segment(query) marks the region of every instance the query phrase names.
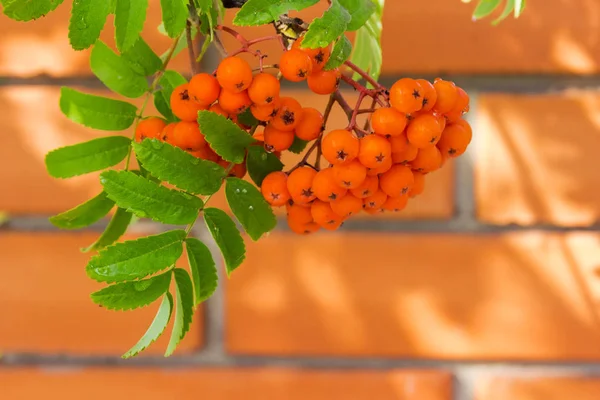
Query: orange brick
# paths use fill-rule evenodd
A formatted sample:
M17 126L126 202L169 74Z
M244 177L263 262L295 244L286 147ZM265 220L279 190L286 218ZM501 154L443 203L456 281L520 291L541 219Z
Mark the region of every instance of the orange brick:
M600 360L600 328L597 303L600 298L600 283L592 271L600 264L600 234L548 234L539 232L489 235L342 233L304 237L277 233L257 243L249 244L246 263L232 275L226 289L226 345L229 352L249 354L409 357L443 359L567 359Z
M498 224L516 223L521 224L547 223L568 226L590 225L600 220L600 182L597 172L597 150L600 146L600 122L597 117L596 107L600 102L600 97L590 94L575 93L568 95L527 96L491 95L481 96L479 108L481 113L475 129L479 142L473 152L476 156L475 173L478 216L483 221Z
M189 369L163 370L140 368L111 370L99 369L71 370L5 369L0 371L0 385L4 396L11 399L30 400L56 395L65 400L78 399L101 400L109 396L115 400L137 398L148 399L195 399L199 396L213 400L256 400L260 399L313 400L327 400L341 398L348 400L366 400L370 399L387 400L403 399L410 400L451 400L451 379L446 373L430 371L335 371L321 370L317 371L288 369Z
M569 400L573 399L582 400L595 400L600 398L600 379L596 378L576 377L560 377L551 376L540 378L511 378L507 377L499 378L494 378L478 387L476 396L476 400L503 400L507 399L516 400Z
M58 353L68 353L106 355L120 355L126 352L143 334L151 323L159 303L138 310L125 312L110 311L97 306L89 298L90 293L104 287L88 278L85 273L85 267L91 255L78 252L80 248L89 245L97 238L97 234L86 233L70 234L38 234L0 233L0 292L0 306L3 310L3 316L0 322L0 352L19 352L53 354ZM196 315L193 327L176 354L186 354L198 349L202 342L201 315ZM169 328L160 340L146 351L150 354L163 354L171 332Z

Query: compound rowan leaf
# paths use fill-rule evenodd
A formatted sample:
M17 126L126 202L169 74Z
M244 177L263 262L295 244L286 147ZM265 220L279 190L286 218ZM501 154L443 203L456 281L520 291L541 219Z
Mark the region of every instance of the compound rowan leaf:
M80 250L83 252L88 252L102 249L116 242L126 231L132 220L133 214L121 208L118 208L104 231L98 239L94 243L87 247Z
M127 352L121 358L128 359L138 354L147 348L161 336L166 328L171 317L173 305L173 299L171 294L168 291L164 296L160 306L150 326L137 343Z
M200 128L211 148L220 156L225 160L231 162L238 164L244 161L246 150L250 144L256 142L250 135L239 127L232 121L221 115L208 111L200 111L198 114L198 121Z
M335 44L332 51L329 59L325 66L324 65L324 70L332 70L339 67L349 58L352 52L352 44L348 38L344 35L342 35Z
M253 184L241 179L232 177L226 179L226 197L229 205L233 213L251 238L256 242L264 234L269 232L276 227L276 219L272 209L266 201L259 190Z
M171 279L172 271L167 272L147 279L137 281L117 283L102 289L91 294L92 301L97 304L111 310L130 310L149 305L168 291Z
M89 277L100 282L118 282L136 280L158 272L174 264L183 252L183 242L186 236L186 232L182 230L174 230L163 233L142 238L114 244L102 250L95 256L91 258L86 267L86 271Z
M185 28L188 15L187 0L161 0L162 19L165 30L169 37L175 38L181 34Z
M340 4L348 11L351 16L351 21L348 23L347 28L348 31L353 31L357 30L365 24L366 22L375 11L376 7L372 0L339 0Z
M368 72L371 77L378 79L381 70L382 62L382 49L381 44L382 22L383 8L384 0L375 0L376 12L372 14L366 24L357 31L353 52L351 58L352 62L364 70ZM355 73L354 79L360 79L359 75Z
M113 199L119 207L124 208L142 218L149 218L167 224L182 225L191 223L197 218L199 211L203 206L203 202L197 197L168 188L129 171L105 171L99 177L109 198Z
M227 274L230 275L235 269L239 267L245 258L245 245L240 233L232 219L222 210L215 208L208 208L204 210L204 218L206 225L219 248L224 258Z
M194 0L194 1L196 8L201 14L205 14L213 10L213 0Z
M46 155L45 162L48 171L51 176L57 178L68 178L104 169L116 165L126 157L130 150L131 139L121 136L111 136L94 139L86 142L60 148L53 150Z
M301 48L315 48L326 47L333 42L345 32L352 18L350 14L345 8L341 6L339 0L331 0L331 6L323 13L322 17L314 19L310 25L302 41Z
M62 229L77 229L89 226L96 222L108 214L109 211L114 207L115 203L107 197L105 192L101 192L99 195L76 207L64 212L49 218L49 221L55 226Z
M140 37L133 46L126 51L122 52L121 56L133 71L139 75L146 76L151 76L161 69L162 65L162 61L154 51L150 47L143 38Z
M129 50L136 42L139 38L146 18L146 14L148 6L148 0L116 0L115 17L115 35L117 48L121 52Z
M255 184L260 187L264 179L269 173L282 170L284 166L282 162L272 153L267 153L263 146L250 146L248 149L246 164L249 175Z
M281 0L277 1L267 0L247 0L236 15L233 21L234 24L240 26L254 26L267 24L279 18L279 16L293 10L298 11L311 6L317 4L319 0Z
M212 195L220 189L223 180L226 176L225 169L216 163L198 158L179 148L155 139L146 139L139 143L134 143L134 149L138 159L150 174L179 188L193 194Z
M126 60L112 51L104 42L98 41L92 50L90 58L90 63L92 71L99 79L105 85L113 91L126 97L135 98L142 96L148 89L148 83L145 76L134 71Z
M170 339L165 355L165 357L172 355L180 341L184 338L190 328L193 315L193 308L194 304L193 295L193 288L191 279L187 271L179 268L175 268L174 272L176 295L176 309L174 322Z
M111 11L110 2L103 0L74 0L72 6L71 17L69 23L69 40L73 49L78 50L83 50L88 48L95 43L104 27L107 18Z
M0 0L0 3L3 7L3 13L11 19L19 21L30 21L44 16L58 7L64 0Z
M473 12L473 19L480 19L484 18L493 13L496 8L501 4L501 0L480 0L477 6Z
M186 241L186 247L189 265L192 276L192 280L194 285L194 305L197 305L209 298L214 292L217 287L218 277L216 266L209 248L203 243L197 239L189 237Z
M177 119L172 112L170 105L170 97L174 89L179 86L188 82L180 73L170 70L166 70L159 80L159 86L162 88L154 93L154 104L158 111L169 121L176 121Z
M131 126L136 118L137 108L133 105L126 102L83 93L67 87L61 87L60 108L64 115L71 120L87 127L100 130L115 131L125 130Z

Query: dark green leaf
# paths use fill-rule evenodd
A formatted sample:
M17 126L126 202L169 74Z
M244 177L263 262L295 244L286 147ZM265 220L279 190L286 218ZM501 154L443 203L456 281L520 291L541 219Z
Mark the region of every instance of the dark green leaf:
M104 0L74 0L69 25L69 38L72 49L79 50L87 49L97 41L104 27L107 18L111 10L109 1Z
M318 0L281 0L277 1L269 0L248 0L241 8L234 19L233 24L240 26L254 26L267 24L278 19L280 15L288 12L294 10L298 11L318 3Z
M44 16L58 7L64 0L0 0L0 3L3 7L3 13L11 19L19 21L30 21Z
M235 123L223 116L209 111L200 111L198 114L198 121L200 128L211 148L226 161L232 162L238 164L243 162L247 147L255 141L249 134L238 127Z
M251 127L258 125L259 121L253 116L249 108L237 115L238 119L238 122L244 125Z
M146 139L140 143L134 143L134 149L138 158L146 169L154 176L190 193L205 195L212 195L220 189L223 180L226 176L225 169L216 163L200 159L174 146L156 139Z
M131 139L121 136L111 136L94 139L90 141L56 149L48 153L45 158L45 164L50 175L56 178L67 178L84 174L91 172L101 170L116 165L126 157L130 150Z
M103 192L84 203L74 208L49 218L49 220L53 225L62 229L77 229L86 227L96 222L108 214L109 211L114 207L115 203L107 197L105 193Z
M121 208L117 208L116 211L104 232L101 235L94 243L86 248L81 249L82 252L88 252L102 249L116 242L126 231L132 220L133 214Z
M115 33L117 48L122 52L129 50L138 40L142 31L146 16L148 5L148 0L117 0L115 12Z
M292 144L288 150L289 151L293 153L298 154L302 153L305 149L308 143L309 142L301 139L299 139L296 135Z
M206 225L215 241L219 247L224 258L227 274L229 275L237 268L241 265L245 258L245 245L240 233L232 219L222 210L215 208L209 208L204 210L204 218Z
M178 121L177 117L173 114L168 101L165 98L165 93L162 89L154 92L154 105L160 113L169 123Z
M117 100L87 94L65 87L61 87L60 108L64 115L75 122L94 129L112 131L124 130L130 127L136 118L137 108L133 105L129 103Z
M180 341L183 339L189 330L192 321L193 313L193 306L194 302L193 297L193 289L191 280L188 272L182 269L176 268L174 271L176 294L176 300L177 298L175 317L171 336L165 355L165 357L172 355Z
M153 321L148 329L139 341L126 353L121 358L128 359L138 354L147 348L160 337L166 328L172 313L173 303L173 299L170 293L167 291Z
M92 293L91 297L93 302L108 309L115 310L129 310L145 306L150 304L168 291L172 273L169 271L165 273L151 278L138 281L120 283L114 284L96 292Z
M332 0L331 5L324 13L322 17L314 19L309 26L308 30L304 36L301 47L306 48L315 48L326 47L333 42L345 32L352 17L345 8L340 5L339 0Z
M492 13L500 4L501 0L479 0L479 3L475 9L473 13L473 19L481 19L486 17Z
M350 56L352 52L352 44L348 38L344 35L342 35L335 45L331 53L331 55L328 61L324 67L324 70L331 70L337 68L343 64Z
M203 206L203 202L198 198L175 190L169 189L132 172L124 171L106 171L101 174L100 179L109 198L113 199L118 206L126 209L143 218L149 218L167 224L183 225L193 222L197 217L199 211Z
M201 13L200 18L200 31L203 35L208 36L212 41L212 33L211 29L218 24L219 20L219 12L216 8L211 8L207 13Z
M276 227L276 219L271 208L257 188L249 182L238 178L231 177L226 179L226 197L229 205L233 213L240 222L250 237L256 242L264 234L269 232Z
M185 28L188 15L187 0L161 0L162 18L165 30L170 38L175 38L181 34Z
M281 171L285 165L273 154L268 152L261 146L249 146L246 164L248 172L251 178L258 187L260 187L264 178L270 173L276 171Z
M163 270L177 262L183 251L183 242L186 236L186 232L182 230L176 230L115 244L102 250L95 256L91 258L86 268L86 272L90 278L100 282L119 282L139 279Z
M348 24L347 29L349 31L353 31L357 30L365 24L366 22L375 11L376 7L372 0L339 0L342 7L343 7L349 12L351 16L351 20Z
M159 85L162 89L154 93L154 102L156 107L165 118L170 121L174 121L178 119L173 114L170 108L170 97L173 91L176 87L186 83L188 81L179 73L168 69L162 76L159 81Z
M197 305L209 298L214 292L217 287L218 277L215 263L210 251L206 245L197 239L189 237L186 241L186 246L189 263L194 285L195 300L193 304Z
M90 58L90 63L92 71L108 88L117 93L127 97L134 98L142 96L148 89L148 84L144 75L136 73L130 66L126 60L116 54L105 44L101 41L98 41L92 50Z
M131 69L139 75L150 76L156 73L162 66L162 61L144 40L141 36L130 49L122 53L121 57L126 61Z

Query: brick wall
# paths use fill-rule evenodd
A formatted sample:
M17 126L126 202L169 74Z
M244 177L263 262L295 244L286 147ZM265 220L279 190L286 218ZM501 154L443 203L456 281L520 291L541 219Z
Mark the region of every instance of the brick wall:
M248 246L248 260L230 281L222 277L219 292L202 308L188 337L174 357L163 359L164 337L143 356L125 362L118 357L146 330L156 307L125 313L108 312L91 304L89 293L99 287L85 276L84 267L88 257L77 250L93 241L106 222L85 232L59 232L47 222L47 216L78 204L100 190L95 174L63 182L47 177L42 158L48 150L91 138L96 134L63 118L57 107L59 85L68 84L103 93L101 86L90 76L86 52L72 52L67 41L68 4L36 23L22 24L0 19L0 209L12 217L0 230L0 398L125 399L208 399L597 400L600 396L600 182L598 154L600 147L600 98L594 90L600 85L600 3L586 0L530 2L523 18L493 28L488 21L470 23L470 7L455 0L393 1L386 5L384 44L384 82L403 75L447 76L473 92L471 117L476 137L466 156L431 176L426 191L401 215L355 219L339 232L309 237L292 236L282 223L266 240ZM164 50L169 44L153 30L160 18L156 1L152 1L147 36L152 45ZM157 226L143 222L130 229L130 236L154 232ZM290 90L305 103L324 102L293 85ZM184 56L176 58L175 66L184 72L187 62ZM112 30L105 31L104 40L112 42Z

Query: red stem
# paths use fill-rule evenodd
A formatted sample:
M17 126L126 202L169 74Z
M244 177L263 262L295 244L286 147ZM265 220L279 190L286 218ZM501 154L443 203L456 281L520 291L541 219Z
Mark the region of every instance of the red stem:
M384 87L375 80L367 73L359 67L350 61L345 61L345 63L344 64L351 68L351 69L357 73L364 79L371 84L375 88L382 90L380 89L385 89Z
M362 94L363 93L366 95L375 99L380 106L385 106L384 102L378 97L382 94L382 91L378 89L368 89L364 86L352 79L352 78L342 74L341 77L342 80L351 86Z

